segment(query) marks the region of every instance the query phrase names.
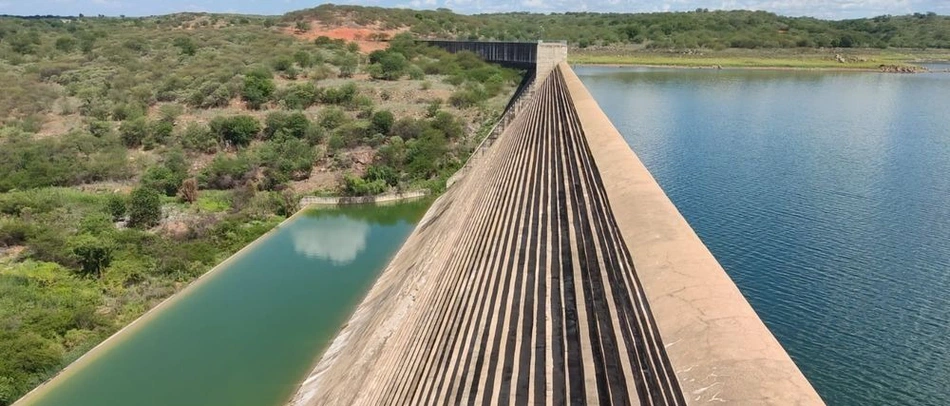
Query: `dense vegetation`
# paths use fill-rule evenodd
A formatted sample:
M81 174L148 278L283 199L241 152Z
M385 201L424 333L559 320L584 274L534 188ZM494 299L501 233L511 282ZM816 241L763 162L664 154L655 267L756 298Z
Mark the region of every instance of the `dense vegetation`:
M582 48L593 45L639 44L654 48L792 48L799 47L950 48L950 17L928 13L899 16L885 15L871 18L837 21L829 21L806 17L786 17L763 11L712 11L701 9L689 12L647 13L636 14L564 13L541 14L523 13L460 15L445 9L425 11L368 7L324 5L316 8L290 13L284 17L286 21L303 21L316 20L331 24L346 19L361 24L381 23L384 28L410 27L412 33L424 37L493 40L567 40L571 44Z
M472 54L453 55L416 45L408 36L396 37L388 50L362 54L356 44L325 38L305 42L285 33L288 25L273 18L189 14L140 19L108 18L0 18L0 206L0 405L7 405L133 319L293 213L300 195L313 192L364 195L409 188L439 189L475 146L480 128L498 116L521 74L485 63Z

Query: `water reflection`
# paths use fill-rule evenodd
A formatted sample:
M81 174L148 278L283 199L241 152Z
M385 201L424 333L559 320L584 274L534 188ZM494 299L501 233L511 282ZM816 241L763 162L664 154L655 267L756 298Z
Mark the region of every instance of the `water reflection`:
M332 262L336 265L346 265L350 263L366 248L367 240L370 230L370 226L368 222L352 218L340 213L339 215L328 215L321 218L319 226L294 229L291 234L295 251L310 258L324 259Z

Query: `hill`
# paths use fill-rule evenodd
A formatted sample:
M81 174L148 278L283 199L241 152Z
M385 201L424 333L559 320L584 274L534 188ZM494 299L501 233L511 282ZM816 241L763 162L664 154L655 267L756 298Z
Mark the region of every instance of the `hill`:
M306 21L332 25L351 22L362 26L377 25L390 30L403 28L420 37L490 40L565 40L577 47L638 44L651 48L704 48L713 49L736 48L814 48L825 47L854 48L950 48L950 17L928 13L899 16L887 15L862 19L831 21L807 17L786 17L763 11L711 11L704 9L686 12L621 14L615 13L557 13L547 14L519 13L460 15L444 9L422 11L371 7L323 5L315 8L289 13L281 19L286 22Z
M507 102L521 78L521 73L483 62L473 54L454 55L418 45L406 35L387 38L388 51L361 52L359 44L322 36L293 36L294 27L268 17L203 14L178 14L146 18L0 18L0 213L0 406L9 404L123 326L292 214L300 197L310 193L363 195L410 189L442 190L446 179L463 163Z

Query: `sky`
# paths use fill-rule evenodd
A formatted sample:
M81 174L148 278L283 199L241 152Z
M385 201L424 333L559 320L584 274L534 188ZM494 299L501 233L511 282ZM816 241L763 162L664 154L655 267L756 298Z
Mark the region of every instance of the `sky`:
M579 11L604 12L630 12L685 11L698 8L719 9L741 9L764 10L788 16L809 16L827 19L842 19L868 17L886 14L896 15L917 12L934 12L944 15L950 15L950 0L335 0L335 4L353 4L420 9L449 8L456 12L465 14L513 11L550 12ZM314 0L68 0L0 0L0 14L25 15L84 15L137 16L164 14L186 11L198 11L278 15L290 11L313 7L322 3Z

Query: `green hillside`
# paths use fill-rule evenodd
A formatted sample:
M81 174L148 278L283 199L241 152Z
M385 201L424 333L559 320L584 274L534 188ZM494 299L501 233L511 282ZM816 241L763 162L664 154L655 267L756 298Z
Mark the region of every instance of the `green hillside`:
M439 192L447 179L465 160L513 93L522 73L482 62L473 54L450 55L442 51L418 46L406 35L392 40L388 51L364 52L354 43L322 37L311 40L296 38L275 18L226 15L182 14L149 18L0 18L0 207L0 405L8 405L118 330L293 213L301 196L312 193L358 195L424 189Z
M633 14L565 13L543 14L519 13L460 15L445 9L430 11L368 7L323 5L319 7L286 14L284 21L316 20L331 24L347 21L365 25L380 22L387 28L408 27L416 35L426 37L490 40L566 40L574 46L638 44L651 48L707 48L711 49L740 48L754 49L759 48L835 47L848 48L950 48L950 16L942 16L931 13L900 16L882 16L855 20L829 21L806 17L786 17L763 11L712 11L700 9L690 12L646 13Z

